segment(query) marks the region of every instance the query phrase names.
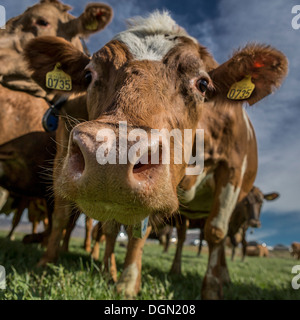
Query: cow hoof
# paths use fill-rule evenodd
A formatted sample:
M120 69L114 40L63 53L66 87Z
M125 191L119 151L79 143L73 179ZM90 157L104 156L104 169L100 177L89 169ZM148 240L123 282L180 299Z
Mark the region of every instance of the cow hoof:
M96 252L94 249L91 254L92 259L96 261L100 260L99 259L99 252Z
M208 290L204 290L206 291L202 291L202 300L222 300L222 296L217 292L212 291Z
M26 244L39 243L43 243L48 240L47 239L46 235L42 233L37 233L39 234L33 234L25 235L22 240L23 243Z
M181 275L181 265L179 264L173 264L170 271L170 274L179 275Z
M202 295L201 295L203 300L222 300L223 298L222 289L221 284L219 279L211 275L206 275L206 276L203 283L202 290Z
M123 272L120 279L117 284L116 289L117 287L117 292L124 295L126 299L133 299L137 294L139 290L139 286L138 281L139 272L136 264L134 263L130 265L126 267L126 268Z
M221 268L221 280L223 285L228 285L232 282L231 281L228 270L227 268Z
M70 251L69 250L68 246L61 245L63 246L60 248L60 252L62 253L66 253Z
M25 235L22 240L23 244L29 244L34 243L33 235Z
M37 266L38 268L42 268L46 267L48 263L55 263L55 259L53 259L49 257L45 256L46 257L42 257L38 263Z
M92 249L91 251L91 247L84 247L84 249L87 253L91 253Z

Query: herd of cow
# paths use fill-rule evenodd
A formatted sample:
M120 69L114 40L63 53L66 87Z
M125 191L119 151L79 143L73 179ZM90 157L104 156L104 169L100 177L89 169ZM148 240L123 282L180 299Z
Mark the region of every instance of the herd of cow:
M288 63L283 53L265 44L249 44L235 52L229 60L219 66L206 48L173 21L167 12L154 12L146 18L130 19L127 29L117 35L90 57L82 39L103 29L112 21L113 11L107 4L91 3L77 19L69 14L70 7L56 0L42 0L6 23L6 29L0 31L0 160L1 212L14 212L12 234L26 207L33 226L33 233L24 237L24 243L40 242L47 248L38 266L57 261L60 250L67 250L71 233L81 211L87 215L85 249L91 251L92 218L99 221L93 233L97 244L93 249L92 256L98 259L100 238L105 235L104 263L106 270L117 283L117 290L131 298L140 291L143 246L150 233L166 224L176 225L178 234L177 250L172 267L174 273L181 273L181 254L188 224L202 228L201 236L207 241L209 250L208 265L202 288L202 299L219 299L223 297L222 286L230 281L225 256L225 243L227 235L235 248L240 241L246 251L245 233L248 227L260 227L259 217L263 200L274 200L279 194L273 193L265 195L254 185L258 164L255 132L243 106L244 102L252 105L271 93L280 86L287 73ZM197 129L204 129L204 170L198 175L186 175L187 163L163 163L161 156L158 163L152 162L151 147L162 148L160 139L137 156L137 163L98 163L98 150L106 141L99 139L98 131L106 130L108 136L119 133L125 121L130 131L141 127L149 137L152 130L192 129L192 142L184 145L183 152L192 158L195 150ZM114 252L114 248L121 224L125 225L129 237L123 273L118 280ZM65 74L60 87L46 81L53 70ZM36 224L44 220L45 232L36 233ZM237 84L248 81L248 87L238 90ZM114 146L119 154L120 142L117 137ZM174 143L170 142L170 153L174 156ZM112 145L106 143L107 153L112 152ZM147 164L140 161L146 154ZM126 151L133 145L129 140ZM237 90L238 95L234 97L232 91Z

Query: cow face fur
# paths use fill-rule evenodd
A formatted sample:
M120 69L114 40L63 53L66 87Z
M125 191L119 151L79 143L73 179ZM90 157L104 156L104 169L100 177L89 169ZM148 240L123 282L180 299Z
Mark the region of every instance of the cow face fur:
M127 121L129 128L144 128L148 134L151 129L192 129L193 135L202 116L202 108L208 100L212 107L221 108L241 105L241 101L231 101L226 98L228 91L232 84L250 74L256 89L246 102L253 104L271 92L274 88L279 86L287 70L287 61L283 54L273 48L263 45L248 45L234 54L232 58L219 67L207 50L193 39L166 14L155 13L147 19L138 19L131 22L131 26L93 55L91 60L65 41L48 37L44 37L31 41L25 50L25 54L33 73L33 78L45 89L45 76L59 61L62 65L62 69L72 77L74 92L86 92L89 121L78 125L71 131L67 156L63 160L63 165L55 174L55 191L66 199L76 202L87 215L99 220L115 219L123 224L135 224L147 216L159 212L170 214L177 210L178 204L176 189L185 173L187 163L166 165L161 163L138 166L131 164L110 164L100 165L96 160L97 149L101 144L97 139L97 133L101 129L108 129L112 132L118 134L120 121ZM174 149L171 143L171 160Z

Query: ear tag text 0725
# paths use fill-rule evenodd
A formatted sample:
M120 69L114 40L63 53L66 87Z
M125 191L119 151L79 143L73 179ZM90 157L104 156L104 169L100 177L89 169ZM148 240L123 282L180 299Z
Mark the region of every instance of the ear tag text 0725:
M71 77L62 70L60 69L61 67L61 63L57 63L53 71L47 73L46 76L46 87L52 89L64 91L71 91L72 89L72 81Z
M227 98L233 100L244 100L249 98L255 88L255 84L251 82L251 76L249 75L240 81L233 84L230 89L227 95Z

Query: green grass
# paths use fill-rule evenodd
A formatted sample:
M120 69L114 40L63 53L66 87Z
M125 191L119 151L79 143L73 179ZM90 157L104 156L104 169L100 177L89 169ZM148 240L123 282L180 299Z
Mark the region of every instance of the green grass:
M82 248L83 241L79 239L72 239L69 253L62 254L57 265L50 265L48 269L39 269L35 267L44 250L44 249L37 245L24 246L21 242L22 235L17 234L14 242L6 240L3 232L0 232L0 264L6 268L7 276L7 290L0 290L0 299L50 299L54 300L61 299L122 299L123 297L115 293L115 285L101 274L101 263L91 261L90 257ZM201 286L207 263L207 253L203 253L201 258L196 257L196 247L184 247L182 262L182 276L172 276L168 274L175 251L174 244L167 254L162 253L162 247L156 244L146 244L143 257L142 290L136 299L149 300L172 299L200 299ZM238 256L235 262L228 261L232 284L224 289L225 299L300 299L300 290L296 291L291 288L292 275L291 270L293 265L298 263L287 254L283 254L279 257L259 258L247 257L243 264ZM119 277L122 270L126 249L117 244L116 249L116 255ZM100 252L103 253L103 245Z

